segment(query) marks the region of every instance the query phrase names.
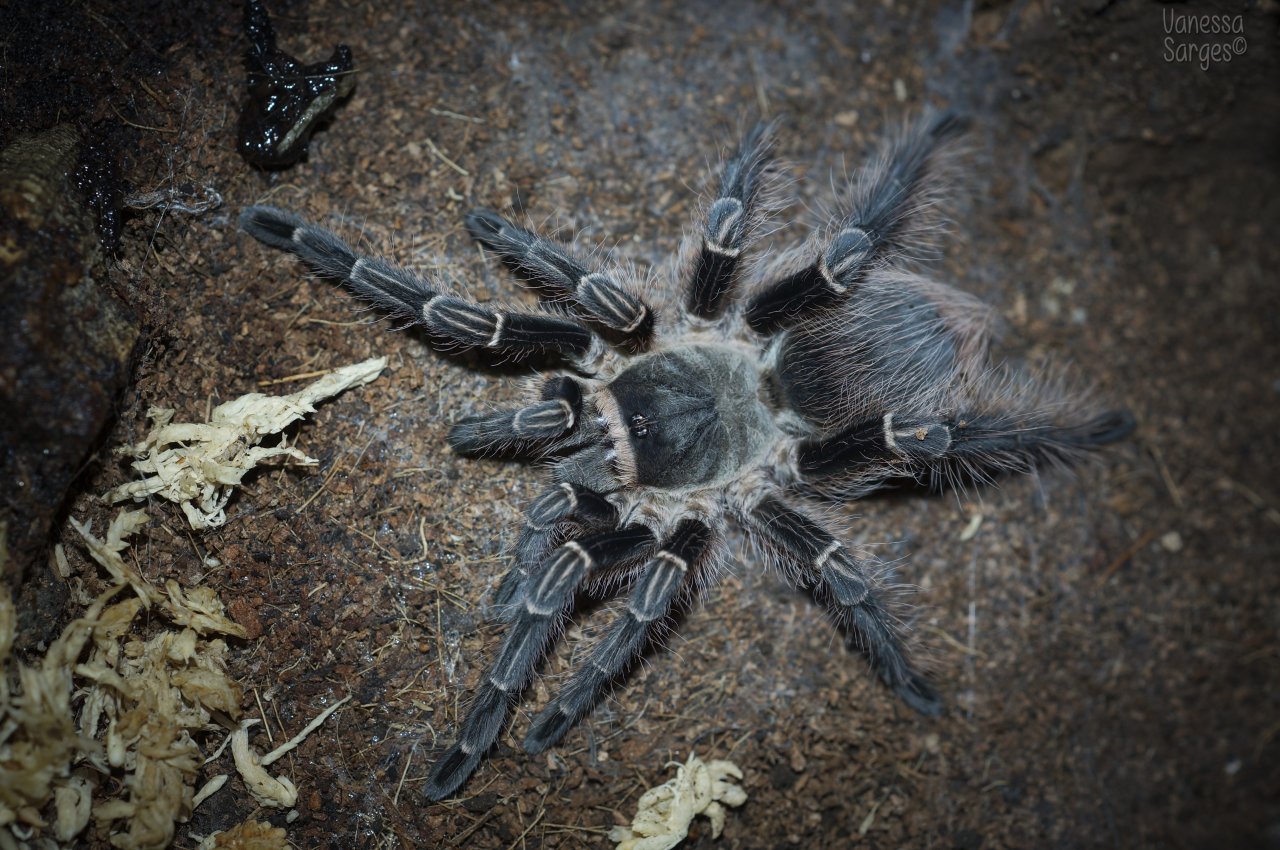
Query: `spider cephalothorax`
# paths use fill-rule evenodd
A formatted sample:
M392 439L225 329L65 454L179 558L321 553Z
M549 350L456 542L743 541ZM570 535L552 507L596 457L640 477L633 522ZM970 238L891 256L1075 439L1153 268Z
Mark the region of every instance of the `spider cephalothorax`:
M716 194L688 245L679 276L684 297L659 315L617 270L595 267L566 248L485 210L467 216L469 232L518 274L559 303L543 312L501 311L441 292L439 285L384 261L360 256L338 237L279 209L252 206L241 216L244 229L265 243L290 251L378 306L426 326L433 345L478 347L514 357L541 357L556 367L527 407L470 417L452 427L449 441L457 452L544 458L552 481L528 508L510 568L496 595L509 627L496 659L480 680L457 741L434 766L425 791L432 800L451 795L476 768L563 621L579 587L617 581L630 587L629 599L586 663L532 723L524 748L537 753L557 743L661 628L674 606L713 579L730 520L742 528L764 559L826 603L887 685L922 713L940 712L939 696L908 661L897 621L888 611L889 570L853 554L805 504L810 497L846 501L907 479L938 488L1067 461L1126 434L1132 423L1124 412L1089 413L1010 368L989 363L987 314L979 301L900 268L927 230L942 149L958 128L952 116L932 112L892 142L860 172L829 231L786 260L748 271L746 250L760 237L774 171L768 127L756 127L723 166Z

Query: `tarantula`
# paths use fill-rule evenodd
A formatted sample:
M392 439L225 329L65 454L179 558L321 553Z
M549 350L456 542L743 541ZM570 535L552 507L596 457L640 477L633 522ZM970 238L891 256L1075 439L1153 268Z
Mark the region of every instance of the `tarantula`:
M630 586L630 598L583 666L533 722L523 746L534 754L555 745L661 630L675 607L713 580L731 517L768 562L825 603L886 684L918 712L936 716L943 706L936 691L908 660L900 624L890 609L891 570L854 555L807 502L812 497L845 502L905 481L940 490L1077 459L1085 451L1123 437L1133 424L1125 412L1088 413L1077 402L1052 401L1047 386L988 359L989 312L972 297L903 269L931 230L944 150L961 125L950 113L930 112L889 142L851 182L836 222L786 259L751 268L748 252L778 205L771 201L777 177L770 126L756 126L722 165L716 193L684 248L680 297L660 313L620 269L599 265L489 210L473 210L464 220L471 236L549 298L540 313L497 309L446 293L440 285L380 259L361 256L338 237L283 210L258 205L244 210L241 227L264 243L293 253L375 306L423 325L436 348L476 347L504 356L541 358L555 365L528 406L467 417L451 427L448 443L459 453L543 459L551 482L528 507L510 567L495 596L508 626L503 646L478 685L457 741L433 767L424 793L434 801L456 792L490 748L581 588Z

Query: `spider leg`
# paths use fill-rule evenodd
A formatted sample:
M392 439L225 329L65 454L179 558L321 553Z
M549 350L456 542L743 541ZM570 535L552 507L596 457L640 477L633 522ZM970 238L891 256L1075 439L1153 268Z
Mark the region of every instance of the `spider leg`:
M1034 414L967 414L936 418L907 416L891 412L878 419L856 424L832 436L801 441L797 446L796 467L803 479L822 485L823 480L849 481L847 495L863 495L893 478L928 476L935 490L972 483L988 483L1000 474L1029 472L1047 465L1066 465L1079 460L1083 453L1122 439L1134 429L1134 419L1126 410L1107 411L1077 424L1057 424Z
M747 325L760 334L772 334L812 314L852 298L864 273L904 250L916 234L913 224L931 203L929 168L938 148L961 130L962 122L951 112L938 112L927 115L895 142L865 170L848 214L837 223L835 234L826 241L821 253L810 265L768 286L750 300L746 311Z
M324 275L343 281L355 294L378 307L422 325L452 343L468 347L478 347L515 355L532 351L558 354L571 358L584 358L592 351L596 338L589 330L573 320L547 315L501 311L438 292L428 281L385 260L361 256L332 232L308 223L290 212L267 206L246 207L240 219L242 229L268 245L291 252Z
M539 402L522 408L498 410L490 413L466 417L450 427L448 438L449 445L460 454L476 456L511 455L527 455L560 442L577 428L582 412L582 389L578 382L566 375L548 379L544 385Z
M773 145L769 124L761 123L755 126L741 142L735 155L724 164L716 198L706 212L699 251L689 282L685 305L689 313L704 319L712 319L720 315L741 274L743 250L749 241L758 219L761 196L766 186Z
M510 616L524 603L528 576L552 548L561 544L574 533L590 533L617 526L618 510L599 493L582 486L566 482L551 486L536 498L526 511L526 523L517 542L514 563L500 583L495 600L496 605Z
M515 274L556 296L569 299L592 319L617 332L634 344L645 347L653 334L654 312L641 298L629 292L610 275L587 267L558 244L531 231L514 224L492 210L476 209L466 215L465 224L472 237L486 248L498 254Z
M594 704L599 694L642 650L655 622L666 616L680 588L686 584L691 570L696 570L712 545L712 530L700 521L689 519L680 522L672 535L651 558L636 581L626 607L594 650L586 667L577 671L553 701L537 716L524 741L525 751L539 753L556 744Z
M761 546L774 553L809 586L830 605L839 623L860 639L861 648L884 682L915 710L934 717L942 712L942 700L925 678L911 666L894 620L877 595L876 585L881 583L869 565L855 559L841 542L815 520L788 506L775 496L765 496L742 518L746 527Z
M641 525L630 526L566 542L551 553L540 565L540 574L529 580L523 606L514 612L505 640L496 660L485 674L467 716L460 729L457 743L447 750L431 771L424 793L430 800L440 800L454 792L475 769L500 732L511 700L526 684L579 585L591 570L610 568L643 556L654 543L653 531Z

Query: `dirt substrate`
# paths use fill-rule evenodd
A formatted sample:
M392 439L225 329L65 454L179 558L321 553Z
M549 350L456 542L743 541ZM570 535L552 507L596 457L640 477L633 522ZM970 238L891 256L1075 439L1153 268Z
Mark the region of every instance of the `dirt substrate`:
M279 742L346 693L356 698L278 767L302 789L289 840L298 847L595 847L690 750L741 764L750 801L730 814L719 848L1280 847L1280 492L1277 488L1280 269L1276 4L1258 3L1242 16L1247 49L1228 63L1167 62L1162 10L1193 11L1139 2L930 4L876 3L421 4L402 9L321 0L272 5L280 45L310 61L348 43L360 68L357 89L299 166L264 175L235 154L236 114L244 96L239 8L228 3L200 13L135 98L109 94L140 140L125 175L138 190L212 185L226 204L198 218L152 209L126 221L116 270L147 339L113 429L67 502L71 515L106 520L94 496L130 477L105 448L141 439L149 405L176 407L181 419L270 382L386 354L392 367L381 379L330 403L290 433L319 469L260 473L231 504L225 528L193 537L172 506L158 506L139 566L150 579L212 584L252 636L234 652L233 672ZM1136 435L1075 476L1052 474L960 497L875 499L849 509L850 537L894 560L919 591L915 639L950 707L939 721L915 716L869 677L860 657L841 649L818 606L745 560L560 748L535 759L518 748L528 724L608 622L605 609L578 620L552 654L497 747L455 802L426 805L419 794L431 761L447 743L501 631L482 616L539 476L533 467L456 458L444 445L451 420L517 398L519 371L472 370L358 308L349 296L236 230L238 210L257 201L286 207L424 272L441 274L482 300L533 301L465 236L461 216L476 205L511 210L660 274L689 226L711 162L756 115L780 116L779 142L810 208L828 199L829 174L854 166L882 129L929 102L959 107L973 118L953 236L937 274L992 302L1007 323L1007 351L1066 363L1139 420ZM236 779L199 808L186 830L202 835L252 815L254 804ZM91 33L147 49L147 19L106 3ZM774 246L802 236L815 216L798 205ZM685 846L713 847L703 821ZM92 573L68 536L73 568ZM289 379L264 391L293 392L304 382ZM69 615L47 610L46 628Z

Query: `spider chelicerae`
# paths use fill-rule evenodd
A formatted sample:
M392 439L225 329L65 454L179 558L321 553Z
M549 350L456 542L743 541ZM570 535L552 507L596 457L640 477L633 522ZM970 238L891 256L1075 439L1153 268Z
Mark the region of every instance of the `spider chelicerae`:
M991 313L974 298L908 270L936 228L936 203L960 120L933 110L890 139L849 184L830 225L802 246L771 259L756 246L779 207L771 127L756 125L721 167L717 190L686 243L669 307L656 310L628 271L592 261L487 209L465 217L471 236L546 297L541 312L499 309L450 294L441 285L381 259L361 256L334 234L272 206L249 207L240 218L243 229L268 245L289 251L379 308L425 326L430 344L443 350L472 347L550 367L529 405L465 418L450 428L449 443L458 453L542 459L550 482L532 503L495 601L507 623L502 649L479 681L456 743L435 763L424 793L435 801L453 794L479 765L582 589L629 586L628 599L589 657L532 723L523 746L533 754L555 745L670 620L671 612L715 578L732 520L767 563L823 601L887 686L924 715L940 713L940 696L907 658L900 621L892 614L893 570L853 553L828 526L815 502L846 502L904 482L939 489L989 481L1000 474L1065 463L1130 432L1133 420L1123 411L1100 412L1013 367L990 362Z

